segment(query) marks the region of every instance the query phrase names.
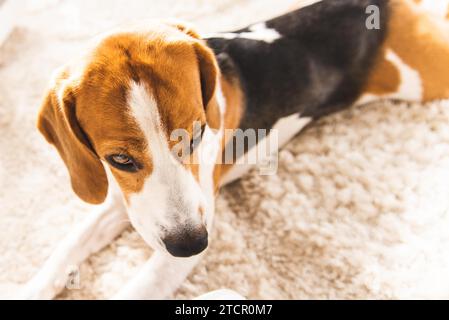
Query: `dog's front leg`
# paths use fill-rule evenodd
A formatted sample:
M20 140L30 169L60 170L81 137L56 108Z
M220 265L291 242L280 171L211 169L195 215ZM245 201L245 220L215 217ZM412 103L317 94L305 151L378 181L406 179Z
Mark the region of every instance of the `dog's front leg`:
M112 298L115 299L163 299L170 298L173 293L183 282L201 258L202 254L188 258L175 258L166 253L162 252L156 251L152 256L145 264L134 278Z
M90 214L86 221L82 223L65 238L34 277L26 284L24 289L19 294L19 298L24 299L51 299L55 296L67 286L70 274L82 262L92 254L107 245L129 225L127 218L126 211L122 198L118 194L114 193L109 196L105 203L98 207L96 211Z

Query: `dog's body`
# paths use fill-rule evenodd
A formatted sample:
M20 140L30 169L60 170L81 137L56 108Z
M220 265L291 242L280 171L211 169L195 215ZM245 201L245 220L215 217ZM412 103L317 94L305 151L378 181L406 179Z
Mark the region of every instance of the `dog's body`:
M139 233L156 251L142 270L116 297L121 298L164 298L170 296L196 264L207 243L207 232L211 228L214 210L213 197L220 186L236 179L248 170L248 166L224 164L220 161L232 138L224 135L224 129L279 129L280 146L298 133L309 121L350 106L385 98L412 101L426 101L449 98L449 23L427 16L428 1L396 0L329 0L319 2L275 19L233 32L211 35L202 40L195 32L183 25L167 23L149 26L150 31L117 33L106 37L82 63L63 69L59 74L42 107L38 126L47 139L56 146L70 172L73 189L84 201L104 204L64 242L27 286L22 298L52 298L66 285L67 267L78 264L114 239L126 226L127 216ZM201 123L203 140L193 152L193 156L205 155L210 161L185 163L174 160L170 151L176 144L169 138L172 131L182 127L192 139L198 134L190 127L193 120ZM367 18L377 10L380 15L377 28L367 28ZM248 144L242 152L253 150L254 145Z

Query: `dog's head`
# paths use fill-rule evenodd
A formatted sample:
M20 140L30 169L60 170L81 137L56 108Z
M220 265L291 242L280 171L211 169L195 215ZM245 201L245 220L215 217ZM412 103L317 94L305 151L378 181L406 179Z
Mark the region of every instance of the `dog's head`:
M213 130L221 126L221 116L215 93L218 79L218 71L215 58L211 50L206 47L195 32L181 24L161 23L153 25L150 31L141 32L123 32L110 35L103 39L82 62L65 68L58 72L40 110L38 122L38 128L48 141L55 146L68 168L73 189L80 198L89 203L98 204L104 201L108 192L108 170L112 173L124 196L131 222L147 243L156 249L165 249L175 256L189 256L199 253L207 247L207 225L213 201L212 166L203 166L201 161L179 161L184 158L175 156L173 149L180 143L179 139L172 139L174 130L183 129L189 140L198 141L204 135L214 136ZM196 154L192 151L189 160Z

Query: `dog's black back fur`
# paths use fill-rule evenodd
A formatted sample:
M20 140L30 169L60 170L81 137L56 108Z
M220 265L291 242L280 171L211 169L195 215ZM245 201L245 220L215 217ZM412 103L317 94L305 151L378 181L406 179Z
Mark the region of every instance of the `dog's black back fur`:
M388 11L388 0L323 0L323 1L297 10L266 22L267 28L275 29L282 37L272 43L242 38L227 39L218 37L206 39L209 46L214 50L223 75L227 78L239 77L245 97L245 112L239 128L270 129L278 119L298 112L303 117L311 117L316 118L349 106L357 99L373 62L381 47L387 31ZM365 9L370 5L376 5L380 10L380 29L369 30L366 26L366 21L369 15ZM248 28L233 31L236 33L249 32Z

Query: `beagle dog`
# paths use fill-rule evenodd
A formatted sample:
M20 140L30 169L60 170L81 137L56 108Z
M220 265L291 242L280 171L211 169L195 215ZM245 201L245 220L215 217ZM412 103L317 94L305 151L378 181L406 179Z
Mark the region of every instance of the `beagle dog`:
M63 289L68 279L67 267L79 264L91 254L105 246L126 228L128 220L155 252L141 270L114 298L156 299L169 297L191 271L207 246L214 213L214 197L220 187L240 177L251 165L233 165L240 158L256 149L263 139L247 143L239 153L233 144L237 135L225 135L228 130L265 129L277 134L279 147L298 133L308 122L344 108L381 99L398 99L421 102L449 98L449 25L445 18L447 10L430 13L429 8L440 0L323 0L268 21L254 24L242 29L202 37L188 25L174 22L152 22L139 29L123 30L106 35L83 57L58 71L40 109L38 127L48 142L55 146L68 170L74 192L84 201L100 205L88 219L67 237L22 292L22 298L51 299ZM172 136L177 129L183 132L188 151L179 158L173 150L179 147L179 135ZM228 150L235 151L231 163L222 160Z

